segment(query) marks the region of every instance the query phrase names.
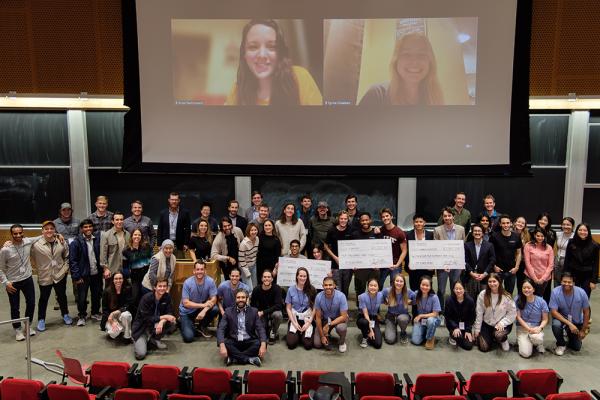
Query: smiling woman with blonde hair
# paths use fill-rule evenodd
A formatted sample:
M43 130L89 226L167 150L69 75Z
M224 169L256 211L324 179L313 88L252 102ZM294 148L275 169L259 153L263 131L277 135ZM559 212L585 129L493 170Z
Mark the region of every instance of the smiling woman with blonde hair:
M437 64L430 41L426 36L420 33L408 33L397 39L389 66L390 81L385 83L373 85L360 100L359 105L380 104L407 105L444 105L444 96L437 77Z

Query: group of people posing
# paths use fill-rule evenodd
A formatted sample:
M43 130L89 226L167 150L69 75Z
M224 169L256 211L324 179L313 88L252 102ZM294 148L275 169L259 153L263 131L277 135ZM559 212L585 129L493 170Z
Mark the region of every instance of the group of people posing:
M415 213L412 230L406 233L393 223L393 211L384 207L379 214L383 226L374 227L371 213L359 211L356 195L346 196L346 208L333 217L327 203L321 200L314 209L311 196L302 196L299 207L291 202L284 205L278 220L269 219L271 211L259 192L252 192L252 205L242 217L237 200L228 202L228 215L216 221L208 204L202 204L199 218L192 222L188 211L179 207L179 194L169 194L169 207L160 214L157 232L137 200L132 203L131 216L108 212L108 199L102 195L96 199L96 211L81 223L73 218L70 204L62 203L59 218L42 223L42 236L24 239L21 225L11 226L11 239L0 251L0 281L6 286L13 319L20 316L20 292L26 299L26 315L31 323L36 306L31 261L37 266L39 293L37 330L46 330L46 308L53 288L64 324L73 324L67 307L66 280L70 271L77 302L79 327L91 318L95 319L110 338L133 339L136 358L145 358L148 343L158 348L166 347L160 337L175 330L177 321L169 293L173 285L176 259L190 257L194 262L194 274L185 281L178 310L180 331L184 342L192 342L196 336L210 336L207 326L218 316L217 342L225 361L259 365L269 343L275 343L285 314L289 322L285 337L288 348L332 348L331 333L336 331L339 352L347 351L348 301L350 284L353 279L358 311L356 323L362 334L361 347L409 342L408 329L412 322L411 343L434 349L436 327L446 325L451 345L488 351L496 344L508 351L507 337L516 321L519 353L528 358L535 349L543 351L543 330L552 317L552 329L557 342L555 353L562 356L567 346L577 351L589 330L590 314L589 297L597 282L599 245L592 239L590 227L563 217L559 233L552 230L550 215L542 212L530 232L524 217L511 218L496 211L492 195L484 197L484 209L474 225L463 193L456 193L453 207L444 208L434 232L425 229L425 217ZM411 269L407 240L465 240L465 269L429 270ZM339 269L338 246L339 240L388 239L392 242L393 264L382 269ZM331 260L331 273L323 281L320 293L311 285L309 268L298 268L295 285L285 289L277 285L278 264L280 256ZM207 261L218 261L225 280L218 287L205 271ZM36 331L23 332L19 323L13 324L17 341ZM384 319L379 317L382 305L387 309ZM437 293L433 290L432 276L436 275ZM159 242L161 248L153 255L153 247ZM91 313L86 312L90 293ZM445 294L450 282L450 296Z

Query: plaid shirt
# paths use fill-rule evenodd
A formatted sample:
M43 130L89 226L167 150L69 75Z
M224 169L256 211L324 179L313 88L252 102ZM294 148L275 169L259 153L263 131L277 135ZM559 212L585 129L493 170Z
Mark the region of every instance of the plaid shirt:
M94 232L102 231L101 232L107 231L112 228L113 224L112 225L113 212L107 211L104 217L97 216L97 212L92 213L88 218L92 220L94 228Z

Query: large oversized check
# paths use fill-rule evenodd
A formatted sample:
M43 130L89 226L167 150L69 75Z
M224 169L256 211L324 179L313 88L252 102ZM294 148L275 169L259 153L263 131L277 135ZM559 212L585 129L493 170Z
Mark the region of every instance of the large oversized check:
M322 281L331 272L331 261L325 260L303 259L287 257L280 257L277 278L277 284L281 286L290 286L295 285L295 278L296 272L299 267L305 267L309 272L310 283L317 289L322 289Z
M338 241L338 249L339 265L340 269L356 269L379 268L389 268L393 263L393 257L391 243L391 239L366 239L364 240L342 240Z
M464 242L461 240L409 240L409 245L410 269L465 269L465 263Z

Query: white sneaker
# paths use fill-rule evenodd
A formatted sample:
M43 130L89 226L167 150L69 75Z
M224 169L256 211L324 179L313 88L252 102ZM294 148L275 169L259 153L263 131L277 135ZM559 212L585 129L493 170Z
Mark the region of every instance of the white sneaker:
M15 328L16 341L21 341L25 340L25 337L23 333L23 330L19 328L17 328L16 330Z
M554 351L557 356L561 356L564 355L566 348L566 346L557 346Z
M35 336L36 334L36 332L31 326L29 330L29 335L31 336Z
M541 344L537 346L537 349L538 353L542 354L545 353L545 348L543 344Z
M361 348L364 348L368 347L368 342L366 338L362 338L360 345Z
M78 320L76 325L79 326L85 326L86 324L86 318L84 317L80 317Z
M448 341L450 345L454 346L458 345L457 344L456 340L452 337L449 337Z
M444 327L445 325L445 319L444 315L441 315L439 316L440 320L440 326Z
M341 353L345 353L347 350L347 344L345 343L339 345L339 352Z
M509 340L505 340L505 341L501 343L501 347L504 352L505 350L505 352L510 350L510 345L508 341Z

